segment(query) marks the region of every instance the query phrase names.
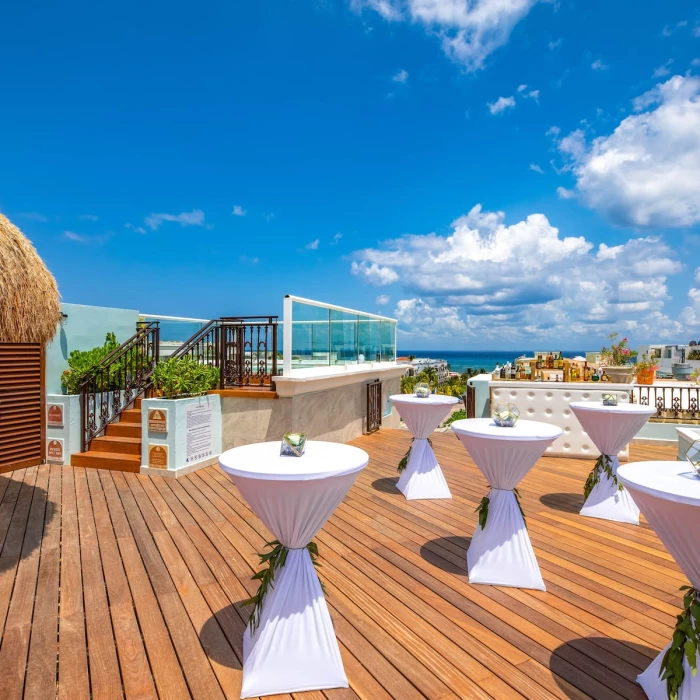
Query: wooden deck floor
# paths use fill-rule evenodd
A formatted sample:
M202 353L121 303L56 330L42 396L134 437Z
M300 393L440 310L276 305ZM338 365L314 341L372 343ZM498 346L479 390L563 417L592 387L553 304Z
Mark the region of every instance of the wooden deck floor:
M448 698L644 698L634 679L669 639L685 578L650 529L581 518L582 488L592 462L543 458L520 486L529 530L548 592L470 585L466 573L465 551L477 521L474 510L487 488L484 480L452 433L434 436L434 446L454 496L452 501L408 502L395 490L396 465L411 439L404 431L383 431L354 441L371 454L371 463L318 537L329 604L351 689L299 694L301 700ZM224 475L214 466L176 481L69 467L45 466L0 475L0 698L63 698L239 698L244 611L237 604L255 590L250 578L268 534ZM636 447L634 459L674 458L667 448Z

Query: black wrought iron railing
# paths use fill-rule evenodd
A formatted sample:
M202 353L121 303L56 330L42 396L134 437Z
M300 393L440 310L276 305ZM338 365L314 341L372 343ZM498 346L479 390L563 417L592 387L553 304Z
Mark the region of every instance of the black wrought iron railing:
M137 398L142 397L150 386L153 371L159 359L159 322L138 322L136 333L106 357L82 378L80 389L81 401L82 451L88 450L93 439L103 433L107 425L117 420L123 411L131 406Z
M197 332L170 356L174 358L189 356L219 369L220 374L219 388L260 387L274 390L273 377L278 374L278 316L268 316L266 317L225 317L211 321Z
M678 422L689 421L693 422L700 421L700 387L661 385L636 385L632 395L642 405L654 406L657 410L656 415L652 417L651 421L667 421Z

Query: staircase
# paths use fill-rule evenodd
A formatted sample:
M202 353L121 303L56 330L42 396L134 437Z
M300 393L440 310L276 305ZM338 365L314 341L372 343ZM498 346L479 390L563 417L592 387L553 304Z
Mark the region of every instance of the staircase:
M104 436L93 438L87 451L76 453L71 456L71 466L107 469L139 473L141 464L141 450L142 440L141 417L141 398L135 400L132 408L125 409L121 412L119 422L113 422L107 425Z

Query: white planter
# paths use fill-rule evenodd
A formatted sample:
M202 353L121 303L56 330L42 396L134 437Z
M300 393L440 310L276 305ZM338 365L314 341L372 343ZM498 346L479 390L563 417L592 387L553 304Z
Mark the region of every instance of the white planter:
M620 366L608 366L600 368L603 370L613 383L626 384L632 384L634 381L636 370L635 365L624 365Z
M142 460L141 473L153 475L176 477L217 462L218 456L222 451L222 431L221 400L219 395L205 395L205 396L171 399L152 398L143 400L141 405L142 415ZM149 431L149 412L157 409L165 416L166 428L165 432L157 431ZM164 466L153 467L154 457L164 458ZM154 447L164 448L152 453Z

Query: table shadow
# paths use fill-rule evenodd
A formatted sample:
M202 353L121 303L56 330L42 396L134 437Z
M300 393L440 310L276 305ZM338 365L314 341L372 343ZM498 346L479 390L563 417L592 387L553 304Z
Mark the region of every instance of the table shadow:
M401 493L396 486L399 477L383 477L375 480L371 485L374 489L384 493L393 494L399 494Z
M17 566L20 560L26 558L43 544L43 535L46 527L54 517L56 509L52 502L47 501L47 491L40 486L30 486L23 482L20 488L15 505L15 517L19 517L16 513L21 508L24 513L24 527L29 517L33 517L32 508L40 507L41 500L45 502L43 525L41 534L38 538L36 533L27 534L26 529L20 550L16 556L10 555L5 551L0 559L0 574ZM5 492L3 481L10 480L9 475L1 475L0 480L0 492ZM7 484L7 488L11 488L11 484Z
M630 700L646 700L646 694L636 682L636 676L648 667L659 651L647 646L606 637L591 636L572 640L557 647L550 655L549 666L555 681L567 698L580 698L582 691L591 697L600 697L611 690ZM616 661L610 657L617 657L620 661L620 674L614 671ZM600 660L607 657L610 661L603 672ZM600 672L585 670L599 666Z
M583 494L571 493L561 492L563 493L552 493L542 495L539 500L544 505L552 509L568 513L579 513L585 501Z
M242 669L243 644L243 635L247 622L250 607L241 608L240 601L234 605L228 605L218 611L207 620L199 631L199 639L206 654L211 660L228 667L236 669ZM222 643L222 633L228 643ZM242 619L241 614L246 621Z
M426 541L421 547L420 552L422 558L435 566L448 573L466 576L467 572L466 553L471 541L471 537L453 536L447 536Z

